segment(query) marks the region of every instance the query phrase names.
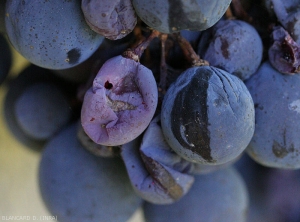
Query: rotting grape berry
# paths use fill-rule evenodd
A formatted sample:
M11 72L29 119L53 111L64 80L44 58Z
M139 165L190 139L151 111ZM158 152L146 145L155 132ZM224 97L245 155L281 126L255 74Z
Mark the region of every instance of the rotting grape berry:
M250 93L242 81L237 77L223 70L210 66L200 66L188 69L179 76L175 83L170 86L164 98L162 106L162 115L161 120L163 132L168 143L174 151L184 158L190 161L199 163L216 165L225 163L234 159L238 156L245 150L253 135L254 131L254 105Z
M125 58L121 56L117 56L107 61L101 68L93 82L93 87L88 90L85 95L81 115L81 122L84 129L88 136L95 142L102 145L111 146L115 146L124 144L134 139L144 131L150 122L156 110L158 95L156 82L151 71L141 64L131 59Z

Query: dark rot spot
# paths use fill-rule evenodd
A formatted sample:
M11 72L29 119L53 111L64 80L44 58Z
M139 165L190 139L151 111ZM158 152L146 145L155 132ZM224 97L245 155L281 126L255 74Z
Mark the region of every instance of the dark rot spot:
M106 81L104 85L105 88L108 89L112 89L113 85L113 84L108 81Z
M78 62L81 55L80 49L76 48L73 48L73 49L67 52L67 57L66 62L68 62L70 64L76 64Z
M226 60L227 59L229 58L229 53L228 51L229 45L226 39L221 38L221 48L222 54Z
M173 108L171 112L171 128L175 137L176 137L179 143L186 149L190 150L195 153L199 155L208 162L214 162L214 161L211 155L210 140L210 133L208 128L209 124L208 118L207 93L208 86L210 77L213 74L200 68L199 68L190 83L185 86L178 94L174 102Z
M91 118L90 121L94 121L95 119L96 118Z

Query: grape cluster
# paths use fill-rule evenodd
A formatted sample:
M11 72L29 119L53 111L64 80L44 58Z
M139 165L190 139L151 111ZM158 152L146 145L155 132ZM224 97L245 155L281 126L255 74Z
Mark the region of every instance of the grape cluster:
M127 221L139 207L143 212L144 220L151 222L158 221L248 222L253 221L275 222L298 221L300 217L300 201L284 188L290 180L293 193L300 184L298 172L300 168L300 124L300 42L299 38L300 0L214 0L210 1L156 0L21 0L6 0L0 7L3 18L0 22L0 84L7 84L8 88L4 103L4 115L8 127L18 141L41 153L38 178L41 195L49 212L57 216L59 221ZM27 67L15 77L9 78L12 62L10 45L30 62Z

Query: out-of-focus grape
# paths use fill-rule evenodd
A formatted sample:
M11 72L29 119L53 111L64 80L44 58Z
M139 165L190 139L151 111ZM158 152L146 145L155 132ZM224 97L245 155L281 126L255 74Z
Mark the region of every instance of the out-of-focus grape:
M60 222L75 221L81 222L85 221L104 222L110 221L119 222L123 222L129 219L142 202L140 198L136 195L131 186L127 176L126 171L121 159L117 158L109 159L97 157L86 151L82 146L76 137L77 131L77 124L72 124L63 130L48 143L47 143L43 152L39 168L39 184L42 197L48 209L52 215L56 215Z
M206 222L210 221L225 222L245 222L247 218L248 200L248 193L245 185L239 173L233 168L228 168L205 175L199 175L195 177L195 182L189 193L177 202L171 205L167 205L163 206L151 204L146 202L143 207L146 221L149 222L169 222L167 221L178 222L186 221L193 222Z

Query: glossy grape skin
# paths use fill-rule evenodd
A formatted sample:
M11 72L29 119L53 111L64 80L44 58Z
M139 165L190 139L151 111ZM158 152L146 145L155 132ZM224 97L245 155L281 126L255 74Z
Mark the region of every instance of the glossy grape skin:
M145 202L143 209L144 209L145 221L150 222L168 222L166 221L179 222L185 221L194 222L230 222L234 221L239 222L245 222L247 218L248 198L248 192L244 183L239 173L233 168L228 168L205 175L200 175L196 176L195 182L188 194L177 202L171 205L160 206Z
M300 130L299 124L296 123L300 121L299 110L299 99L300 75L289 75L281 74L272 67L269 62L264 62L259 69L246 83L247 86L252 96L255 106L255 115L256 119L254 135L247 149L247 153L255 160L264 166L273 167L295 169L300 169L300 158L299 154L300 140L299 134Z
M6 16L5 20L8 37L16 50L32 63L45 68L54 69L63 69L72 67L79 64L89 58L102 42L104 37L92 31L85 22L80 5L80 0L69 1L51 0L53 1L36 0L18 1L8 0L6 6Z
M81 112L81 122L84 129L88 136L95 142L102 145L111 146L115 146L124 144L138 137L147 127L155 113L158 97L157 86L155 80L151 71L141 64L130 59L125 58L121 56L116 56L105 63L101 68L93 82L93 87L86 92Z
M169 33L178 32L182 30L190 30L199 31L204 30L214 25L223 15L231 2L231 0L209 0L211 1L201 0L192 1L174 0L170 1L164 0L133 0L133 5L135 9L137 14L143 21L152 28L164 33Z
M115 221L123 222L129 219L142 202L140 198L135 194L131 186L121 159L109 159L97 157L91 154L85 150L76 138L77 128L76 123L69 126L62 131L46 145L43 153L39 168L39 184L42 197L51 215L56 215L58 220L61 222L73 221L72 222L92 221L99 222Z
M38 140L44 140L48 139L52 136L70 121L71 117L71 112L69 104L67 98L59 88L53 84L49 83L36 83L26 88L16 101L15 104L14 114L19 125L23 131L31 137Z
M216 165L225 163L233 160L243 152L253 136L254 128L254 106L251 96L243 82L237 77L217 68L209 66L192 67L181 74L174 84L171 85L164 98L162 106L162 115L161 119L163 132L168 143L175 152L184 158L190 161L199 163Z
M205 54L202 58L208 61L210 65L220 68L226 71L239 77L240 79L245 80L251 76L258 68L262 60L263 52L263 46L261 38L255 28L249 24L241 20L220 20L212 29L212 39Z
M85 19L90 28L96 32L104 36L109 39L114 40L120 39L124 37L130 33L134 28L137 22L137 18L131 2L131 0L109 0L105 1L93 0L82 0L81 6L84 14Z

